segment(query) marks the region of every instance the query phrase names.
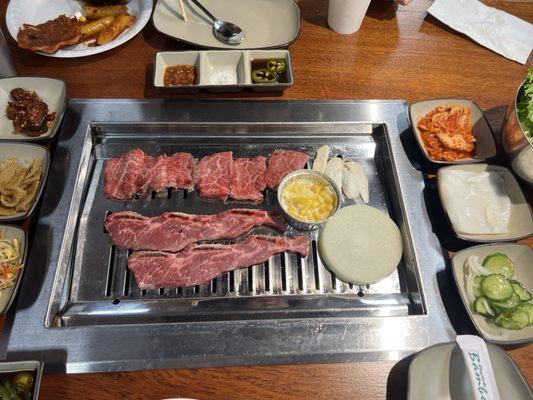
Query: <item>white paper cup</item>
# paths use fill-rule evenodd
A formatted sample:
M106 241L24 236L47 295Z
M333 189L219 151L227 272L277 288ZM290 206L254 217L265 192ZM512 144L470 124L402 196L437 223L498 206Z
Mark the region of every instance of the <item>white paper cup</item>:
M328 26L334 31L341 34L350 34L358 31L368 8L371 0L329 0L328 19Z

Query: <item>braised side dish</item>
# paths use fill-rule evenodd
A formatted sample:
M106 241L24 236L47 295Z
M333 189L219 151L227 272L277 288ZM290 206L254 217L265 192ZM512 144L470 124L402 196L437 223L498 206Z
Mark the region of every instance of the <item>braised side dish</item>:
M424 147L431 159L439 161L453 161L471 158L475 147L476 139L472 132L471 109L467 107L455 106L439 106L427 114L418 121L417 126L420 132Z
M11 89L10 95L12 100L8 102L6 113L8 119L12 120L15 130L33 137L39 136L46 133L49 128L49 123L55 119L56 112L49 113L48 105L38 96L36 92L19 88Z
M17 159L13 158L0 162L0 216L4 216L15 215L21 212L26 212L30 207L34 200L38 190L42 174L41 170L42 160L38 159L34 160L29 167L21 167Z
M166 67L164 77L164 86L192 85L196 84L197 72L195 65L188 65L184 64L182 65L177 65Z

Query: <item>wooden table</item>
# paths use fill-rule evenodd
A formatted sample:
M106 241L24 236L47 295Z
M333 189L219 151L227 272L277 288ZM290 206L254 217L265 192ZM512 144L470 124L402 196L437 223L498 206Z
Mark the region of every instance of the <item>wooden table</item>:
M466 97L478 102L497 128L507 104L511 102L519 83L524 79L526 67L502 57L476 44L466 37L455 32L425 13L430 0L414 0L410 6L397 8L394 4L374 0L358 34L343 36L336 34L326 28L327 0L299 0L302 16L302 29L299 39L290 48L293 59L296 84L276 99L358 99L401 98L411 101L436 97ZM192 397L198 399L326 399L335 398L395 399L404 397L407 362L392 362L221 368L190 370L74 375L44 375L40 399L157 399L171 397ZM15 43L10 41L20 75L41 75L64 79L69 84L69 97L108 98L156 98L164 96L151 87L154 53L165 50L181 50L185 47L156 33L149 24L142 33L125 45L104 54L82 59L53 59L18 50ZM533 9L531 1L484 1L533 23ZM533 345L508 351L533 385ZM216 96L219 97L270 98L247 93ZM1 28L6 32L4 19L7 0L0 3ZM216 97L209 93L189 97Z

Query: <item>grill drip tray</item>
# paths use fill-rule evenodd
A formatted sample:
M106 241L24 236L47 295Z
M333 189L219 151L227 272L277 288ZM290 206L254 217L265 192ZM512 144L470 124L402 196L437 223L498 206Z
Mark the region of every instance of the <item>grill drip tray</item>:
M47 323L56 327L88 325L220 320L237 319L292 318L324 316L403 316L424 313L417 279L408 282L409 271L416 271L416 258L412 256L413 243L402 207L402 190L393 178L398 169L394 164L384 126L367 124L329 124L311 132L308 125L285 125L282 136L275 125L223 125L199 126L192 124L159 125L92 124L83 151L86 156L79 170L76 191L83 194L78 205L73 204L69 218L75 225L75 242L64 240L62 254L72 254L68 259L71 283L58 310ZM388 213L402 229L406 253L397 271L378 284L362 287L342 282L323 265L317 252L317 232L309 234L311 253L307 257L286 253L273 256L266 263L223 274L207 284L190 288L161 288L157 290L140 291L126 265L128 251L114 247L103 227L107 213L128 210L151 216L170 211L203 214L210 214L236 207L271 209L276 207L275 192L267 190L265 200L259 205L231 202L224 205L199 199L195 191L173 190L158 193L154 192L127 202L109 200L103 196L103 171L106 159L119 156L131 149L140 148L149 154L188 152L197 158L220 151L232 150L235 157L267 156L276 149L290 149L303 151L312 156L323 143L330 146L330 155L361 162L369 178L370 204Z

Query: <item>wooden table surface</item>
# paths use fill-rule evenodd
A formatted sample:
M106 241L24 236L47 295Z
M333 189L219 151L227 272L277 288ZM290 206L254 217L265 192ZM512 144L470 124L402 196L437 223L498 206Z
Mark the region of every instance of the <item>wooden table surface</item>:
M220 97L295 99L378 99L401 98L411 102L427 98L462 97L474 100L497 125L508 103L512 101L518 84L524 79L526 67L485 49L464 36L456 33L426 13L430 0L414 0L410 6L397 8L394 4L374 0L358 33L346 36L335 34L326 27L327 0L299 0L302 16L302 28L299 38L290 48L294 66L295 84L282 95L256 95L248 93L215 96ZM41 388L40 399L158 399L172 397L190 397L198 399L335 399L339 398L390 399L404 398L407 364L405 360L398 363L393 362L217 368L189 370L73 375L44 375ZM160 35L149 24L142 33L123 46L103 54L81 59L53 59L18 50L14 42L9 39L19 73L23 75L41 75L64 79L68 85L70 98L156 98L165 97L151 86L154 54L159 51L187 49L176 42ZM486 4L500 8L533 23L532 0L494 1L483 0ZM533 345L508 351L533 385ZM5 33L5 12L7 4L5 0L0 2L1 26ZM211 93L191 96L173 95L177 98L215 97Z

